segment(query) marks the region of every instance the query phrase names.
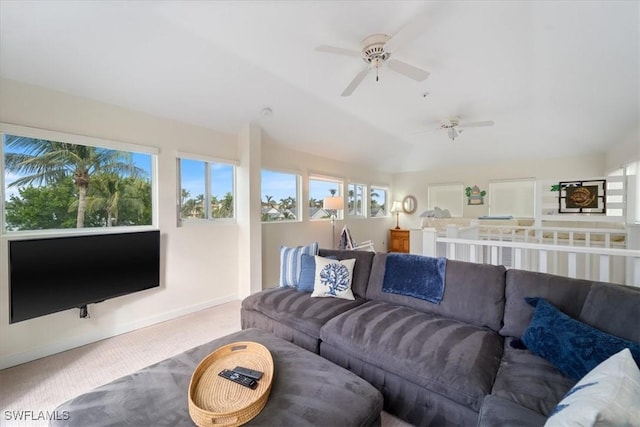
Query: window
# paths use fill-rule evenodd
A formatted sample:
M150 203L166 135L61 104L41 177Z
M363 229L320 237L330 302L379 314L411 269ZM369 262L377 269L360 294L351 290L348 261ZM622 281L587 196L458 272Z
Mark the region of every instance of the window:
M332 212L323 209L323 202L325 197L338 196L342 196L342 182L331 178L317 177L309 177L309 219L330 219ZM335 212L336 218L343 218L342 211L344 210L340 209Z
M2 146L4 158L3 183L4 199L3 232L16 232L32 230L72 229L114 227L151 226L153 221L152 181L155 149L80 136L10 125L2 125Z
M369 194L369 214L371 218L380 217L388 217L387 194L388 194L387 189L381 187L371 186Z
M195 220L230 220L235 218L235 164L189 158L190 154L178 158L179 183L178 188L180 189L179 202L180 222Z
M535 215L534 209L535 193L535 179L522 179L520 180L498 181L490 182L488 191L489 201L489 213L493 216L512 216L516 218L533 218Z
M261 175L261 214L263 222L282 221L291 221L298 220L299 216L299 210L298 195L299 193L298 184L300 180L298 174L271 171L263 169Z
M362 184L348 183L347 200L347 211L349 216L356 217L366 217L365 208L365 194L366 186Z
M606 216L613 216L624 217L625 213L625 203L624 194L626 193L625 188L625 182L631 182L631 180L627 181L627 174L625 173L625 168L621 168L609 173L606 179ZM630 171L632 170L631 164L626 169Z
M447 184L432 184L428 186L428 205L427 210L433 209L437 207L441 209L448 209L452 217L463 217L463 201L464 191L462 183L451 183Z

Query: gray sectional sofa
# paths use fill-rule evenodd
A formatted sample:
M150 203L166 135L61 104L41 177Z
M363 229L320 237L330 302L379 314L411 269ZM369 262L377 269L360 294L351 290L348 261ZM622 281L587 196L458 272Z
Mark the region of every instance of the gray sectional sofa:
M525 302L524 297L543 297L564 313L603 331L625 339L640 342L640 289L519 270L507 270L503 267L454 261L447 261L444 294L440 305L412 297L382 292L387 253L321 250L320 256L334 255L339 259L356 258L352 287L355 299L316 298L292 288L275 288L265 290L243 299L241 313L242 327L267 330L354 372L378 388L384 396L386 410L414 425L449 426L499 425L542 426L550 412L577 381L563 375L553 364L524 348L516 348L510 342L523 336L535 309Z

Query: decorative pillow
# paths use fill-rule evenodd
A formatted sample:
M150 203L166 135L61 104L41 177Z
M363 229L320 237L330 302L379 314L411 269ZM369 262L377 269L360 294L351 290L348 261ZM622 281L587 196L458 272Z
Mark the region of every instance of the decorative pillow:
M313 292L315 280L315 271L316 269L315 256L304 254L302 254L301 259L301 269L298 283L297 290L301 292ZM325 258L332 260L337 260L337 256L328 256Z
M525 298L526 302L535 307L532 319L521 340L529 350L551 362L565 375L575 380L579 380L599 364L625 348L629 348L634 359L640 364L640 344L611 335L572 318L560 311L542 298Z
M339 261L335 260L330 260L316 255L315 259L316 267L314 288L311 297L333 297L351 300L355 299L351 289L354 266L356 259L348 259Z
M279 287L297 287L301 269L301 256L304 254L315 256L318 252L318 243L315 242L307 246L300 246L292 248L284 246L281 247L280 280Z
M436 218L451 218L451 215L449 210L447 209L440 209L439 207L435 207L436 214Z
M624 349L601 363L578 382L555 407L544 427L555 427L572 425L589 426L633 426L640 422L640 372L633 359L629 349Z

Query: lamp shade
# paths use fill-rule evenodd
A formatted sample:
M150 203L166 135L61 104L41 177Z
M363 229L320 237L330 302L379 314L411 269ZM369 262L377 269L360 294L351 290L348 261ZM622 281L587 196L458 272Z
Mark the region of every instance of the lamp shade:
M327 209L334 210L343 209L344 203L343 197L339 196L332 196L328 197L323 198L323 209Z
M393 201L392 206L390 210L391 213L395 213L402 212L403 210L402 203L399 201Z

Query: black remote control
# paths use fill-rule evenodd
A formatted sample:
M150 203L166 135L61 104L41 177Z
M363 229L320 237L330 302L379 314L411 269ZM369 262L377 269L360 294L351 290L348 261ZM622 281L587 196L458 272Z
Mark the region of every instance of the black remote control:
M233 370L233 371L253 379L257 381L263 376L263 372L247 368L240 366L236 366Z
M230 370L224 369L218 375L222 377L239 384L252 389L256 388L258 384L255 380L246 376Z

